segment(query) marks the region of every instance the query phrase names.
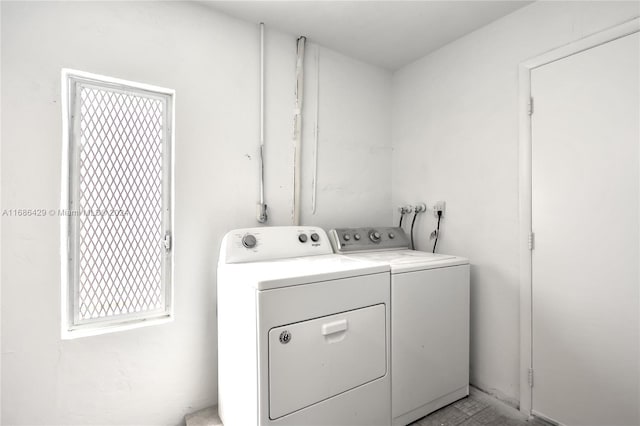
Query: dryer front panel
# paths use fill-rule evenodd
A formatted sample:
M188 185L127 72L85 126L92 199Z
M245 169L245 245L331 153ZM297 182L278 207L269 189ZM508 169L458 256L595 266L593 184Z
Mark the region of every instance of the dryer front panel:
M387 368L386 347L385 304L379 304L372 306L273 328L269 332L269 417L273 420L307 407L384 376Z

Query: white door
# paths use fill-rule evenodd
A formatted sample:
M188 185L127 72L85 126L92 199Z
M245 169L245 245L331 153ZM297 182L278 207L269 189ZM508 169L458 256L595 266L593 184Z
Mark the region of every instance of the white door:
M532 119L532 228L535 235L535 247L532 253L532 360L534 375L532 394L533 413L567 425L638 425L640 394L639 311L640 261L639 216L640 164L639 35L635 33L537 68L531 71L531 87L534 104Z

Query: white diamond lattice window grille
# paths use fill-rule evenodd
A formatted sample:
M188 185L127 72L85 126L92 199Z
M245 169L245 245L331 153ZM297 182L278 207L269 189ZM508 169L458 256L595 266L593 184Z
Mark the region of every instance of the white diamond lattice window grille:
M66 70L63 74L63 96L67 96L66 108L65 133L68 180L62 184L69 192L63 198L63 226L68 240L63 279L68 300L63 305L63 332L136 323L171 316L172 284L172 260L171 239L173 91L164 89Z

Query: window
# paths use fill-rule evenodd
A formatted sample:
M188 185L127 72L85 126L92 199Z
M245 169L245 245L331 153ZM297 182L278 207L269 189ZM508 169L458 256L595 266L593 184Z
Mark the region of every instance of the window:
M70 70L62 70L63 158L61 216L62 268L62 334L65 339L164 322L172 318L172 261L173 125L174 91L166 89Z

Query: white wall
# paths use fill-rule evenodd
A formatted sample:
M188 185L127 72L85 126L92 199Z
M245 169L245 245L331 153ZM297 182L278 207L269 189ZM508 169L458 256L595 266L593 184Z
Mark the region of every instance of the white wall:
M338 226L345 227L389 225L392 218L391 195L391 74L316 45L308 45L305 79L304 126L303 139L308 149L303 150L303 161L309 166L302 169L302 183L303 187L301 215L303 223L314 223L327 229ZM320 98L318 120L319 126L316 213L312 213L313 132L316 105L316 78L315 51L319 48L320 69Z
M258 189L258 27L223 16L202 5L183 2L2 2L2 208L58 208L60 193L61 141L60 68L67 67L176 89L175 323L71 341L59 340L60 309L59 218L2 218L2 423L11 424L179 424L185 413L216 403L215 267L220 239L230 228L254 226ZM326 227L390 221L390 73L323 49L321 53L321 129L318 206L316 215L309 214L309 151L305 146L304 221ZM295 77L295 37L267 30L266 129L266 192L273 226L291 223L293 159L291 142ZM351 170L346 166L360 162L372 165ZM312 108L305 106L305 123L313 116Z
M393 77L392 135L393 141L393 175L392 192L394 205L424 200L429 204L437 200L446 200L447 204L438 251L468 256L472 262L471 349L471 380L473 384L516 406L519 401L518 143L518 118L517 113L518 65L522 61L639 15L639 4L635 2L586 2L537 2L480 29L397 71ZM418 249L429 249L428 235L435 226L435 218L429 216L418 223L417 230Z

